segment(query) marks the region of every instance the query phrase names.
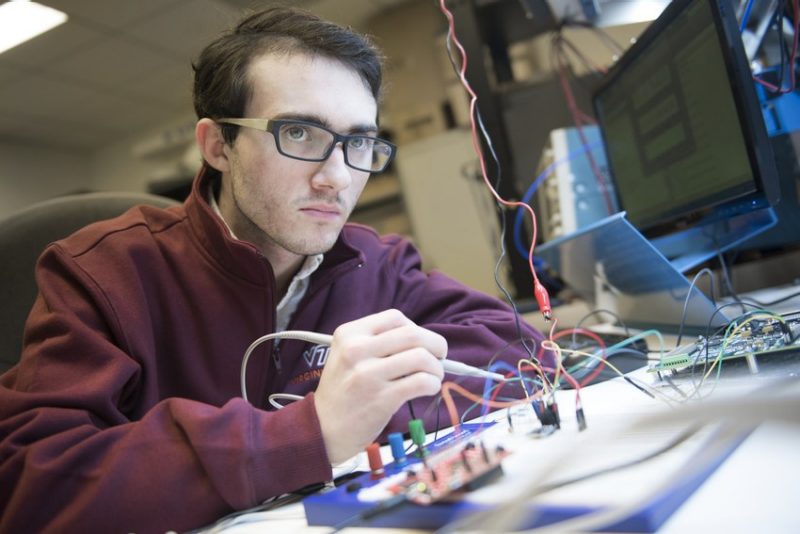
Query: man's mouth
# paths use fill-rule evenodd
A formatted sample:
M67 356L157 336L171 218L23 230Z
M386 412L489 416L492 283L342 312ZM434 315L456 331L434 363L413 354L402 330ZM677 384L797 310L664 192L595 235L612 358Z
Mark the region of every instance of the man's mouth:
M329 204L313 204L301 208L300 211L310 216L326 219L334 219L340 217L341 211L338 206Z

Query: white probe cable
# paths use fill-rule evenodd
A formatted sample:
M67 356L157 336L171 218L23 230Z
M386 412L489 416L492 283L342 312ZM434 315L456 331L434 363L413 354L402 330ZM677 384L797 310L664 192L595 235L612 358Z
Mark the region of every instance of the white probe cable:
M293 339L302 340L321 345L330 346L333 339L332 335L323 334L307 331L291 330L264 335L255 340L248 348L245 353L242 363L240 378L241 391L243 399L249 402L246 393L246 372L247 364L251 354L256 347L262 343L274 339ZM501 382L507 380L502 374L485 370L465 364L461 362L444 359L442 363L445 372L456 375L473 377L486 378Z

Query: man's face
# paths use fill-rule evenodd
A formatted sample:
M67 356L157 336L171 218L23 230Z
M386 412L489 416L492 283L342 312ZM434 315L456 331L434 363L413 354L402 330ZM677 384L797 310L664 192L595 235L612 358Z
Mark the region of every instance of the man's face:
M270 260L292 261L294 257L326 252L333 245L364 187L370 174L346 166L341 145L335 147L329 158L322 162L309 162L292 159L278 153L272 133L241 127L235 142L225 147L230 163L230 172L223 174L222 196L233 197L220 199L223 215L238 237L254 242ZM267 54L255 60L249 70L253 93L245 112L246 118L300 119L320 124L341 134L376 133L377 103L358 74L342 64L328 59L300 54Z

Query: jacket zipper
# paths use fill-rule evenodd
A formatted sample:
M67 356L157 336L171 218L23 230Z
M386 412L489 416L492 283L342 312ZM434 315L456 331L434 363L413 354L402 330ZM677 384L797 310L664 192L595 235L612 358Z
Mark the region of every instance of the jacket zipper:
M278 374L281 374L281 369L282 369L280 357L280 345L279 340L275 339L273 343L272 352L272 356L275 367Z
M308 299L329 283L326 279L325 284L320 284L313 288L309 288L301 301L300 305L294 312L291 323L300 315L303 310L304 306ZM352 261L352 263L344 264L340 266L334 272L329 274L331 280L335 279L346 273L359 268L363 267L363 262L359 261ZM273 344L272 349L272 357L276 372L280 375L282 371L282 366L280 356L280 340L276 339ZM272 331L276 332L276 313L273 313L273 322ZM275 297L273 292L273 305L276 310L274 303Z

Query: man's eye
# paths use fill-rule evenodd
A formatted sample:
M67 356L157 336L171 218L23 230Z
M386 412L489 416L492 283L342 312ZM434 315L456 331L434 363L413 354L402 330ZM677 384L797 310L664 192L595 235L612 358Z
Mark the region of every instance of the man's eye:
M369 150L372 146L373 142L367 138L362 137L353 138L349 139L348 144L350 148L357 150Z
M304 128L300 126L289 126L284 129L284 136L288 139L294 141L301 141L307 139L308 135L308 131Z

